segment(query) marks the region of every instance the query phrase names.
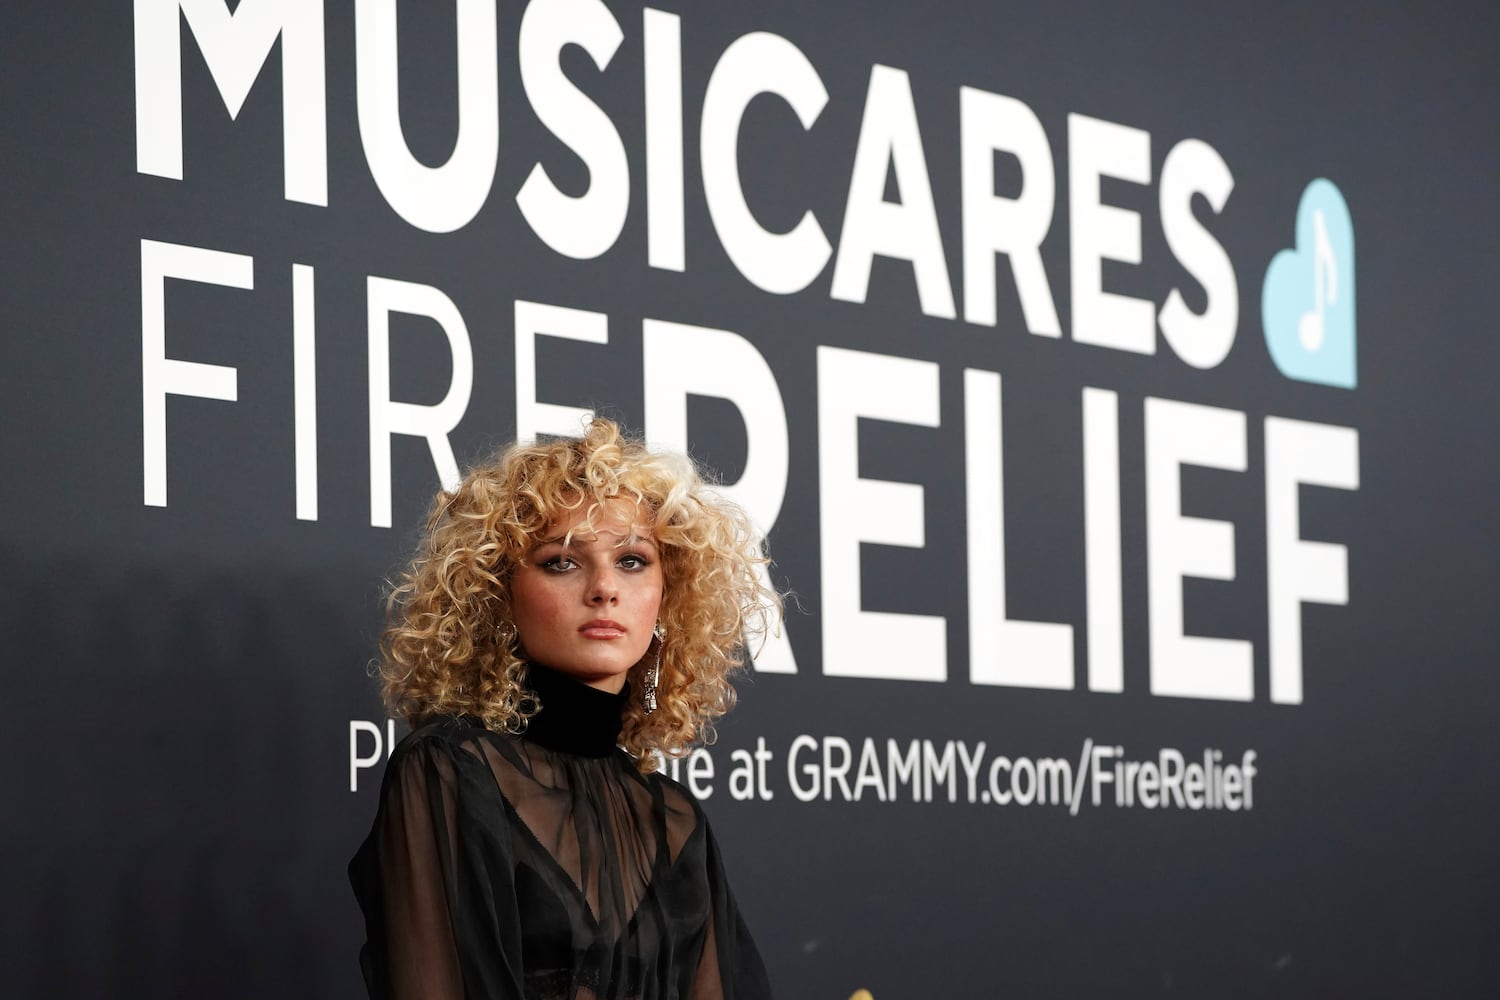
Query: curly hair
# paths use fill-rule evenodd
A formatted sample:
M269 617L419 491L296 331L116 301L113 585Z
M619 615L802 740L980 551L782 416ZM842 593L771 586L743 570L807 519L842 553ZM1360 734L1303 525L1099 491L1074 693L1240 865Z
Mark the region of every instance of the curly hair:
M622 719L621 744L646 772L657 767L657 750L669 757L683 756L695 743L714 741L713 722L733 706L736 695L729 678L743 663L747 643L779 620L780 597L761 583L757 568L767 562L758 539L741 509L715 493L685 456L650 452L640 442L626 438L613 421L595 417L582 437L509 447L495 460L472 469L455 489L437 494L418 551L389 593L379 672L386 709L415 726L447 715L476 715L492 730L520 733L541 706L525 684L527 664L515 650L509 582L512 572L558 520L583 510L590 530L608 500L631 499L650 525L660 554L664 583L659 619L669 637L662 643L656 710L648 716L641 701L643 661L630 669L631 694Z

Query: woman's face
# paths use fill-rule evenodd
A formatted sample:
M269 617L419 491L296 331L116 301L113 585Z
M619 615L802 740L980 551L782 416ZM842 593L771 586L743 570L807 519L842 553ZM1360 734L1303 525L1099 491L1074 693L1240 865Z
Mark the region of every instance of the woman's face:
M584 510L551 524L544 538L512 572L511 602L518 642L527 658L597 688L616 694L623 688L628 670L642 658L650 645L662 598L663 578L659 555L650 527L639 523L636 506L627 499L609 500L599 512L595 529L580 526L585 520ZM568 532L577 527L570 542L563 542Z

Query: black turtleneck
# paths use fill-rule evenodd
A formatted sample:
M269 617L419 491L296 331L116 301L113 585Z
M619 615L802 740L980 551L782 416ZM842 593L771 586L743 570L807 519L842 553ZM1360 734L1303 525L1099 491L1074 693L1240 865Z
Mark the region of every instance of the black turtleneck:
M616 750L622 723L622 714L630 693L628 684L616 695L587 685L569 676L536 663L527 665L527 686L537 695L541 710L529 720L523 738L550 750L594 758L607 757Z

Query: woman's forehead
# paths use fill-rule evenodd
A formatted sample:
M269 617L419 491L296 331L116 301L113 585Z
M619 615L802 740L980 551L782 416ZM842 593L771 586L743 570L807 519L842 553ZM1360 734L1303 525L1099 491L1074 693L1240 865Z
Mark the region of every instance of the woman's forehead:
M557 541L571 536L573 541L586 542L601 539L612 544L620 544L635 540L654 540L654 535L648 510L629 497L612 497L600 503L584 505L575 510L566 512L550 522L544 536L544 541Z

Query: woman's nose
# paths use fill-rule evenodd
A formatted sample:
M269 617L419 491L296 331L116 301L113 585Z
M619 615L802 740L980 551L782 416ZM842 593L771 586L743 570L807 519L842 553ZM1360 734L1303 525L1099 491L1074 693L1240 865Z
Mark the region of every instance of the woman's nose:
M597 605L612 604L618 601L618 589L612 576L608 571L602 571L594 574L590 581L589 602Z

